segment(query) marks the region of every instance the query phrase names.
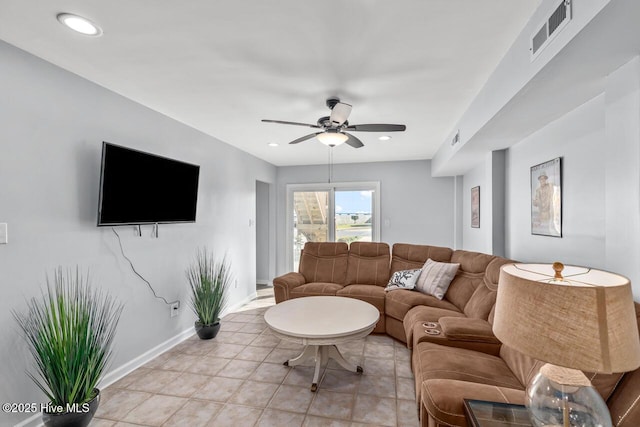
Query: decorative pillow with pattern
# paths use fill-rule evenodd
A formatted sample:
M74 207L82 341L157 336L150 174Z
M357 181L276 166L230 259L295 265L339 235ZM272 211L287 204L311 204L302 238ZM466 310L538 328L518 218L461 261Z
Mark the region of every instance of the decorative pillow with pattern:
M414 289L416 281L420 275L421 269L414 269L410 270L401 270L394 273L390 279L384 291L388 291L400 289L406 289L410 290Z
M442 301L447 291L449 286L455 275L460 265L459 263L448 263L438 262L428 259L423 266L422 271L415 284L415 290L435 297Z

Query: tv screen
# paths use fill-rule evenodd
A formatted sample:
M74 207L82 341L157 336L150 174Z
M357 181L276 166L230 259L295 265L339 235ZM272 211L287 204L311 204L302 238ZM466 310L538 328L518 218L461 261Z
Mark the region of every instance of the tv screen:
M98 219L98 226L129 225L186 222L195 222L199 173L199 166L103 142Z

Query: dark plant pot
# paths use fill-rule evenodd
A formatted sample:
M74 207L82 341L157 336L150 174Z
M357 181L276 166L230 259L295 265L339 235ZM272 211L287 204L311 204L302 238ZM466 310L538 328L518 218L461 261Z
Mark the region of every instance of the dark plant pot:
M75 410L69 411L71 412L53 413L43 411L43 422L46 427L85 427L89 425L98 407L100 399L100 390L96 388L94 391L96 395L94 398L85 404L77 404Z
M215 323L211 325L203 325L201 322L197 321L195 323L195 329L200 339L205 340L215 338L220 329L220 322Z

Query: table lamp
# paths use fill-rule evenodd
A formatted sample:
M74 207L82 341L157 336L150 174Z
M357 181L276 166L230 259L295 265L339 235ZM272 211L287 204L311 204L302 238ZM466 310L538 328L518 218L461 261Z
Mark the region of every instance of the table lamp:
M549 264L508 264L502 267L499 280L493 331L503 344L540 361L547 362L527 387L525 402L534 426L589 427L609 427L613 424L606 404L582 371L603 373L626 372L640 367L640 343L631 285L628 279L620 275L584 267L564 266L560 263Z

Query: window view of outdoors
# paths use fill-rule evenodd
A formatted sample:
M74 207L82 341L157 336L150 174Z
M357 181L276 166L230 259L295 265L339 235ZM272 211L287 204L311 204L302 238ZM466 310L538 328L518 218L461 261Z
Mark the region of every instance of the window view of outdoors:
M300 253L306 241L319 242L329 241L333 235L335 241L342 241L348 243L355 241L372 241L372 214L373 210L372 199L373 191L342 191L336 190L334 203L335 209L335 215L334 220L335 228L330 234L329 225L329 191L293 191L294 222L293 237L293 249L294 271L298 268Z
M294 223L293 236L294 241L293 248L294 271L297 271L299 263L300 253L304 245L307 241L322 242L329 240L328 216L328 205L329 191L295 191L293 194Z
M372 241L372 191L335 191L335 240L350 243L354 241Z

